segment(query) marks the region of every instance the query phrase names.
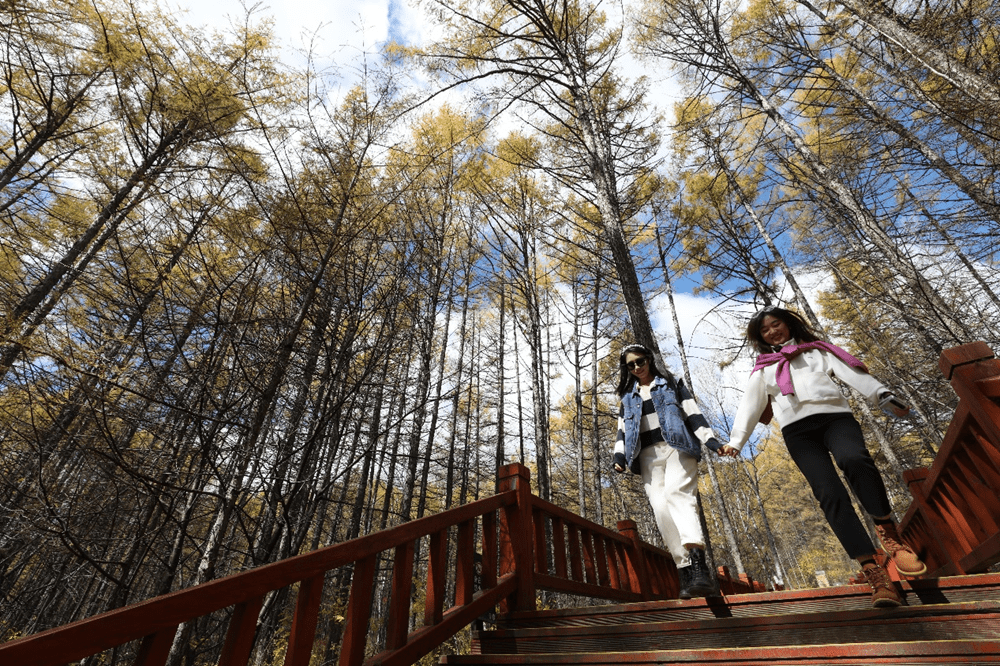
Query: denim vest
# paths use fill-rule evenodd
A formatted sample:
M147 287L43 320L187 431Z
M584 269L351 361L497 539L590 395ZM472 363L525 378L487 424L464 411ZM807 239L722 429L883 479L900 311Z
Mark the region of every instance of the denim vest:
M684 413L678 400L675 388L667 379L658 376L654 377L650 389L651 398L659 420L663 441L677 449L700 460L701 456L701 445L685 424ZM634 472L640 448L639 441L639 431L642 414L642 399L637 381L631 391L622 396L625 454L629 468Z

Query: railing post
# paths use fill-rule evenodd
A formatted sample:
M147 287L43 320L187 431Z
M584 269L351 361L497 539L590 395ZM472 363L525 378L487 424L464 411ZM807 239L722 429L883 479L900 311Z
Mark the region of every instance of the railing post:
M976 342L944 350L939 359L939 367L942 373L950 382L955 392L968 409L970 414L982 427L982 433L989 441L995 449L1000 449L1000 407L985 397L976 382L986 379L1000 378L1000 362L995 359L993 351L985 342Z
M534 574L534 535L532 515L532 498L530 484L530 469L518 463L513 463L500 468L498 473L500 492L512 490L517 491L517 504L506 507L501 515L500 574L516 573L517 579L517 587L512 599L505 599L500 604L500 612L536 610L536 600Z
M651 600L652 594L646 560L642 547L642 542L638 533L637 525L633 520L627 519L616 522L618 532L630 540L631 545L626 552L628 573L633 590L639 592L644 600Z
M717 580L721 591L723 595L731 595L736 594L735 590L728 566L723 565L717 567Z

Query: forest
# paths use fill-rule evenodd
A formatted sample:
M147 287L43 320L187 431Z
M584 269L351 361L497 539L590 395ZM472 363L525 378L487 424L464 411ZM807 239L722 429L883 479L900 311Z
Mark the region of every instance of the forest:
M636 0L625 5L589 0L421 0L439 32L425 44L389 43L351 63L350 87L308 58L294 65L282 59L267 20L252 13L226 33L198 29L151 2L12 0L0 3L0 558L0 642L417 519L494 493L498 466L517 461L531 467L533 493L604 525L632 517L648 542L660 541L639 481L611 470L619 351L636 340L655 346L667 366L687 380L722 442L754 358L742 338L748 316L763 305L786 305L857 357L913 407L912 418L894 421L860 401L855 406L898 513L911 501L900 473L931 462L958 401L936 364L941 350L979 339L1000 350L1000 183L1000 3L978 0ZM774 428L760 427L740 460L703 457L700 494L715 564L786 589L844 583L853 572ZM313 664L335 663L350 571L328 578ZM293 598L271 594L260 612L254 664L280 664ZM209 618L177 631L170 666L211 663L223 637ZM681 298L710 302L712 324L691 321ZM681 92L666 109L653 102L668 75ZM122 655L106 653L86 665L115 664ZM463 634L444 650L463 651L469 638Z

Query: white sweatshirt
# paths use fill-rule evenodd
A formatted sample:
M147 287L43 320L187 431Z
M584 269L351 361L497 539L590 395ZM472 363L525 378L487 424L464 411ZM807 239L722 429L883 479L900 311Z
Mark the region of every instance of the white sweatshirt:
M818 414L851 412L850 405L838 386L830 377L836 377L861 394L873 404L877 403L879 394L889 390L868 373L850 366L834 355L819 349L808 349L789 361L794 391L793 395L782 395L776 380L777 363L753 372L748 382L747 388L736 414L728 445L740 450L751 435L767 405L770 396L775 420L783 427L808 416Z

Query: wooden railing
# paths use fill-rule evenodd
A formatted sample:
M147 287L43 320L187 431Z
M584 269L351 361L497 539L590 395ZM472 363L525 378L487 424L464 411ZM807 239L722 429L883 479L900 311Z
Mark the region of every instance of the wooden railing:
M500 469L500 490L497 495L377 533L179 591L0 645L0 664L14 666L60 666L118 648L120 658L128 653L136 666L162 666L168 658L178 627L201 617L230 608L227 633L218 654L218 666L246 666L253 652L258 616L268 594L298 586L284 665L307 666L313 653L326 575L346 567L353 567L339 662L343 666L411 664L499 604L500 611L535 610L537 590L547 590L622 601L637 601L677 597L677 575L669 554L640 540L634 521L618 522L619 534L531 495L528 468L515 463ZM374 645L371 611L380 559L391 560L392 578L382 645ZM424 583L423 624L410 632L414 581ZM427 558L415 576L415 551L424 541ZM476 576L477 560L481 560L482 572Z
M933 577L983 572L1000 560L1000 363L986 343L978 342L946 350L941 354L939 367L961 400L932 467L905 471L904 478L914 499L900 524L902 537L918 550L928 565L928 575Z
M717 578L721 593L726 596L755 593L759 593L776 590L784 590L783 585L777 585L769 589L765 583L754 580L749 574L743 573L733 577L727 566L719 566L717 569Z

